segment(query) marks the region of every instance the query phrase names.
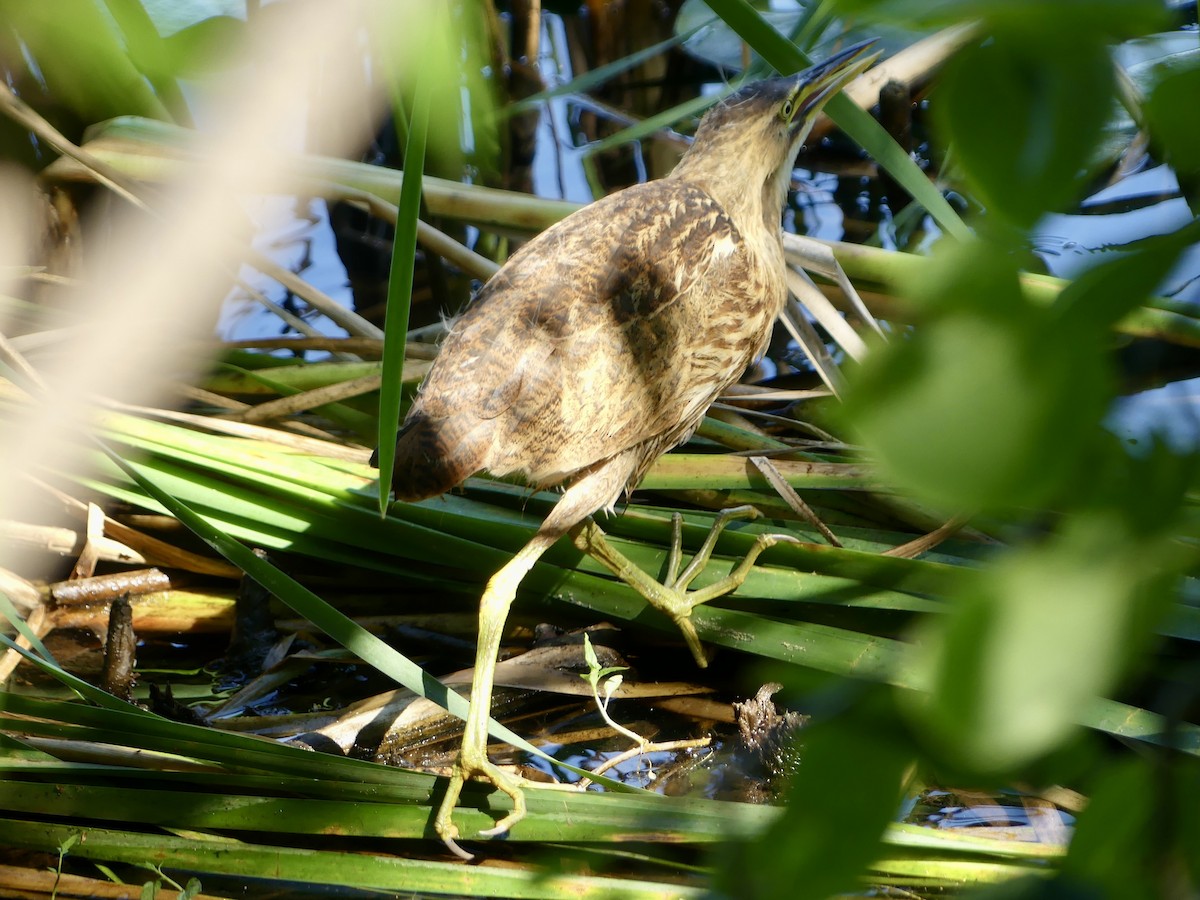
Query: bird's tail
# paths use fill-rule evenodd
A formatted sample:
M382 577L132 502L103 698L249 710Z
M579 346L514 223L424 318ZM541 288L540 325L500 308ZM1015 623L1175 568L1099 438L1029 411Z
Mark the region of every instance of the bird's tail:
M483 459L487 444L487 435L480 433L479 423L470 431L457 427L454 419L434 419L417 410L406 422L398 434L392 483L395 499L412 502L443 494L483 468ZM371 459L372 466L377 464L377 450Z

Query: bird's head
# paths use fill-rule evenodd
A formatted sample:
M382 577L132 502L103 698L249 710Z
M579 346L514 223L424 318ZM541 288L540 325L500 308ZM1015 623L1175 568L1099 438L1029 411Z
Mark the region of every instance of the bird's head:
M874 42L866 41L847 48L797 74L766 79L743 86L709 111L700 123L693 145L675 171L677 176L703 182L711 190L723 181L730 190L745 192L760 186L747 184L743 179L761 179L764 201L778 199L771 205L780 206L796 154L826 102L841 88L871 66L880 54L869 52ZM778 219L779 209L762 211Z

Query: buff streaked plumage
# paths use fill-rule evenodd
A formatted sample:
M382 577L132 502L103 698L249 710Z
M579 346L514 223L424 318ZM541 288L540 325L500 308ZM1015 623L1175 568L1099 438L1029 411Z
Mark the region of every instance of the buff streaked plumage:
M688 438L717 394L737 378L762 347L763 337L783 301L782 272L774 273L760 263L729 216L705 191L684 182L665 181L624 190L577 212L527 244L487 284L470 308L455 322L411 412L397 447L396 496L408 500L440 494L481 469L499 475L518 473L537 486L558 484L581 470L628 451L637 451L636 477L660 454Z
M572 214L527 244L486 284L470 307L453 325L398 439L393 489L398 499L417 500L446 492L474 473L519 474L535 486L555 485L618 456L630 471L625 487L630 490L656 457L691 436L711 402L761 353L786 295L779 221L794 150L805 134L773 112L797 89L796 76L759 82L729 96L703 119L693 146L668 178L622 190ZM603 497L595 508L611 506L617 497Z

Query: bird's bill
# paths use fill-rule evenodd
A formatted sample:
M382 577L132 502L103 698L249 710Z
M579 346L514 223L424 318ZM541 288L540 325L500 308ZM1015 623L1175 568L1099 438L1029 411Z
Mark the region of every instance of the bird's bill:
M804 121L810 119L840 89L870 67L881 55L880 51L869 52L876 41L872 39L858 43L841 51L798 74L798 88L792 121L793 128L799 128Z

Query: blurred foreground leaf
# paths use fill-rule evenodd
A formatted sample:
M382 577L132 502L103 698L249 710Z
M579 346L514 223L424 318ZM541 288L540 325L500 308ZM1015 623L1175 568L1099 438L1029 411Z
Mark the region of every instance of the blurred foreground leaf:
M1098 427L1109 388L1097 347L1062 338L1046 310L1032 305L1020 293L1017 264L1004 250L978 241L943 250L930 276L907 287L915 303L928 312L927 320L906 339L878 348L855 374L841 415L878 455L890 479L934 505L950 511L991 509L1042 503L1069 483L1084 445Z
M1126 531L1122 518L1111 510L1073 516L1047 542L1015 550L991 565L982 577L967 579L950 616L925 622L911 651L925 694L907 695L923 723L959 766L978 773L1011 773L1057 746L1075 729L1079 711L1091 698L1108 694L1147 645L1151 630L1165 614L1171 598L1170 556L1158 538L1142 539Z
M911 748L906 747L885 693L878 689L865 691L851 712L806 728L796 737L802 744L800 764L792 778L783 814L760 838L750 843L734 843L727 849L719 885L729 896L741 898L779 898L781 885L803 886L796 896L823 898L858 887L861 873L879 856L882 838L901 800L903 774L911 761Z
M1081 193L1087 159L1111 110L1113 91L1112 68L1105 44L1082 37L1065 44L1015 29L998 33L985 43L965 48L948 62L939 82L936 119L975 193L990 215L1000 216L1020 226L1031 226L1044 213L1062 208Z

